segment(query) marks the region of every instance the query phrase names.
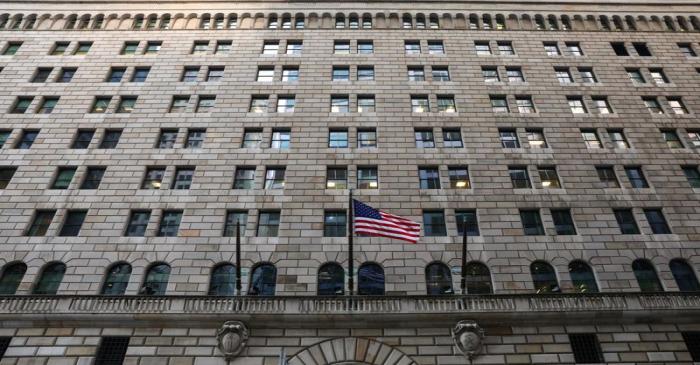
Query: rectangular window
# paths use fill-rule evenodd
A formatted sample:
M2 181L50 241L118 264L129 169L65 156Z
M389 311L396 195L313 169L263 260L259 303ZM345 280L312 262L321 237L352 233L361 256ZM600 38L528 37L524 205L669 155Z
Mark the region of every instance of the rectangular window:
M257 231L257 237L277 237L280 223L280 211L261 211L259 215Z
M500 78L498 73L498 69L495 67L482 67L482 74L485 83L493 83L500 82Z
M56 80L57 83L66 83L71 82L71 81L77 70L77 68L62 68L58 78Z
M86 55L89 51L92 45L92 42L79 42L73 54L76 55Z
M284 82L295 82L299 80L299 70L298 66L283 66L282 72L282 76L281 81Z
M191 54L206 54L208 50L209 41L195 41L193 44L192 51L191 49Z
M579 67L578 70L580 79L581 78L582 83L590 84L597 83L598 81L592 69L593 68L585 68Z
M526 132L528 143L529 148L536 149L549 148L545 138L544 133L542 129L526 129Z
M79 189L98 189L105 172L107 168L101 167L88 167L86 172L84 176L84 179Z
M357 100L357 113L374 113L376 110L375 100L374 95L358 95Z
M135 104L137 101L137 97L135 96L121 96L120 99L119 103L115 112L118 113L130 113L133 111Z
M230 52L232 47L232 42L230 41L217 41L215 50L214 54L226 54Z
M532 187L530 180L528 171L526 166L509 166L508 169L509 175L514 189L528 189Z
M507 100L505 96L501 96L491 95L490 97L490 101L493 113L508 113L509 109Z
M428 48L429 54L433 55L437 55L444 54L445 52L444 46L442 41L428 41Z
M448 173L450 184L450 188L457 189L467 189L471 188L471 185L467 166L452 166L448 168Z
M345 211L324 211L324 237L343 237L347 234L346 221L346 216L347 216Z
M378 172L376 167L372 166L366 167L358 167L357 172L357 185L358 189L378 189Z
M39 134L39 130L23 130L18 141L15 146L16 149L30 149Z
M105 81L105 82L109 82L116 83L121 82L121 81L123 77L126 72L126 67L112 67Z
M615 209L613 211L617 222L620 228L622 234L639 234L640 232L637 224L631 209Z
M569 209L550 209L555 230L557 235L576 235L576 231L574 223Z
M188 129L187 135L184 147L187 148L202 148L206 135L206 129Z
M700 146L700 131L694 130L687 130L687 136L688 140L694 147L699 148Z
M620 188L620 185L615 173L613 167L609 166L597 166L596 171L600 181L604 188Z
M577 42L565 42L565 45L570 55L575 57L579 57L584 55L579 43Z
M177 138L178 130L176 129L161 129L160 134L158 139L157 148L166 149L174 148L175 143Z
M541 219L539 210L520 210L520 214L523 230L524 235L544 235L544 230Z
M556 42L544 42L543 45L545 52L547 56L557 56L561 55L561 53Z
M521 68L519 67L506 67L506 75L508 79L508 82L513 83L518 83L525 82L524 76Z
M348 66L333 66L332 71L332 81L349 81L350 77L350 70Z
M245 237L246 225L247 227L248 212L244 210L231 210L227 211L225 221L223 235L225 237L232 237L236 236L236 228L238 224L240 231L240 235Z
M347 129L329 129L329 148L348 148L348 133Z
M219 67L215 67L211 66L208 68L208 72L206 77L206 81L209 82L218 82L222 80L224 75L224 71L225 69L223 66Z
M409 81L425 81L425 75L423 66L409 66L407 70L408 78Z
M431 236L447 236L444 214L443 210L437 210L435 211L423 211L424 236L428 237Z
M653 55L652 54L648 47L646 43L637 42L633 42L632 45L635 50L639 56L644 57L650 57Z
M32 83L43 83L47 81L53 69L54 68L45 68L41 67L36 69L36 71L34 75L31 80Z
M20 48L22 44L22 42L8 42L8 43L2 53L2 55L15 55Z
M667 97L667 100L670 107L674 114L679 115L688 114L688 110L680 97Z
M207 113L211 112L214 108L215 107L216 97L214 96L199 96L198 98L197 105L195 111L195 112L200 113Z
M651 229L653 234L668 234L672 233L668 224L663 214L661 209L643 209L644 213Z
M10 113L17 114L21 114L25 113L28 109L34 98L34 97L29 96L31 97L18 97L15 102L10 112Z
M575 363L603 363L604 359L602 353L599 342L595 334L586 334L580 333L578 334L569 334L569 341L571 345L574 356Z
M265 176L264 189L269 190L280 189L284 189L285 181L285 175L286 171L285 167L268 167Z
M16 167L6 167L2 166L4 167L0 167L0 189L4 189L7 187L15 173L17 169Z
M103 138L99 146L100 149L111 149L116 147L120 139L122 133L122 129L106 129Z
M455 103L454 96L450 95L437 95L437 100L438 112L445 113L453 113L457 112Z
M260 129L254 128L256 129L245 129L244 132L241 148L262 148L262 135L263 131Z
M406 55L415 54L419 54L421 53L421 49L420 42L418 41L405 41L404 44L405 53Z
M63 225L59 233L59 236L78 236L87 213L87 211L83 210L69 210L66 214Z
M134 55L136 52L139 45L139 42L129 41L125 42L120 52L121 55ZM61 54L63 53L62 51Z
M182 211L163 211L158 231L157 236L162 237L176 237L178 234L179 226L181 222L182 215Z
M556 169L555 167L549 166L538 166L538 171L541 183L541 188L561 188L561 186Z
M4 337L0 337L0 359L3 357L7 350L11 342L12 338L13 337L6 336L2 336Z
M160 189L162 184L163 177L165 173L165 167L149 167L146 171L141 187L141 189L147 189L151 190Z
M465 227L467 236L479 236L480 234L478 223L477 213L476 210L471 209L467 210L455 210L455 219L458 233L461 237L464 233Z
M605 115L610 114L613 112L610 104L606 96L593 96L592 100L594 107L599 115Z
M37 210L33 218L32 222L28 228L25 235L28 236L45 236L56 212L55 210Z
M265 55L277 55L279 52L279 41L264 41L263 43L262 54Z
M690 43L679 43L677 44L679 48L679 49L684 56L689 57L697 57L697 54Z
M349 113L349 95L331 95L331 113Z
M681 333L687 349L690 354L691 358L694 362L700 362L700 332L683 332Z
M568 68L564 67L562 68L555 68L555 74L560 84L569 84L573 83L573 79L570 72Z
M370 148L377 147L377 135L375 129L358 129L357 136L358 148ZM347 144L347 139L346 142Z
M573 114L586 114L587 110L583 101L583 98L579 96L570 96L566 98L572 113Z
M497 44L500 56L501 55L515 55L515 52L511 42L509 41L498 41Z
M528 114L535 113L536 111L534 104L531 97L529 96L516 96L516 103L518 110L519 114Z
M411 95L411 107L413 113L421 113L430 112L429 101L427 95Z
M51 186L51 189L67 189L71 182L76 171L76 167L63 167L58 169L56 176Z
M87 149L94 135L95 131L94 129L79 129L74 140L71 148L76 149Z
M416 147L419 148L434 148L435 146L434 137L432 129L415 129L414 133L415 137Z
M103 337L97 351L94 365L114 365L123 363L129 343L129 337Z
M191 167L178 167L176 170L174 179L171 188L177 190L185 190L190 189L195 171L195 169Z
M2 148L5 144L11 133L11 131L9 130L0 130L0 148Z
M348 189L347 167L327 167L326 188L329 189Z
M238 167L236 170L234 182L233 189L243 189L245 190L254 189L255 181L255 167Z
M661 130L661 132L666 143L669 148L673 149L677 149L684 148L684 146L679 137L677 133L673 130Z
M348 41L343 41L337 40L335 41L334 42L334 54L350 54L350 42Z
M646 81L640 70L641 69L626 69L626 71L629 77L633 84L644 84L647 82Z
M610 44L616 56L629 56L629 52L628 52L624 42L611 42Z
M440 182L439 171L437 167L419 167L419 183L420 189L441 189Z
M291 132L286 129L273 129L271 139L270 148L277 149L285 149L285 150L290 148Z
M68 48L70 43L68 42L55 42L50 52L50 55L64 55L64 54ZM6 55L8 50L7 47L4 54L5 55ZM14 54L14 51L13 53L10 54Z
M249 111L251 113L265 113L268 111L269 99L268 95L256 95L251 97L251 101Z
M183 82L195 82L198 80L198 76L200 68L199 66L185 66L181 78L182 83Z
M474 42L475 50L477 55L490 55L492 54L489 42L487 41L476 41Z
M520 148L520 144L518 138L516 130L512 129L499 129L499 137L503 148Z
M125 233L125 236L132 237L143 237L144 235L150 219L151 211L147 210L148 211L132 211L130 215L129 219Z
M289 55L302 55L303 45L302 41L295 41L289 40L287 41L286 50L286 54Z
M649 188L649 186L641 168L642 167L628 166L625 169L626 174L633 188Z
M665 113L664 112L662 108L657 99L658 98L652 97L643 97L643 101L648 110L651 114L656 114L660 115Z
M135 67L130 81L133 82L145 82L150 72L150 67Z
M664 72L663 69L657 68L652 68L654 69L649 69L652 81L657 85L663 85L669 83L669 81Z
M372 41L358 41L357 44L358 54L373 54L374 49Z
M374 81L375 77L374 71L374 67L372 66L358 66L357 69L357 80L360 81Z
M432 69L432 80L434 81L443 82L450 81L450 79L449 70L447 66L442 67L444 66L437 67L439 66L433 66Z
M700 188L700 171L699 171L697 166L683 166L682 169L688 181L689 185L693 188ZM1 174L2 170L0 170Z
M59 97L43 97L40 105L36 112L40 114L49 114L53 111L59 100Z
M443 128L442 133L443 131L443 146L447 148L459 148L463 147L463 143L460 128Z
M626 149L630 148L630 144L625 137L625 133L620 129L608 129L608 137L613 144L613 148Z
M148 41L144 50L144 54L155 54L159 52L161 48L162 42L158 41Z

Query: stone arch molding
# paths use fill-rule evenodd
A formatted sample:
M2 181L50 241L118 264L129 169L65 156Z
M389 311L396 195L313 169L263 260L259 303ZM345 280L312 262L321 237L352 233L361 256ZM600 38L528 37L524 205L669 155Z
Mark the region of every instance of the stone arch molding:
M372 339L355 337L345 337L326 340L306 348L290 357L287 363L289 365L335 365L356 364L379 365L418 365L414 360L404 353L393 347Z

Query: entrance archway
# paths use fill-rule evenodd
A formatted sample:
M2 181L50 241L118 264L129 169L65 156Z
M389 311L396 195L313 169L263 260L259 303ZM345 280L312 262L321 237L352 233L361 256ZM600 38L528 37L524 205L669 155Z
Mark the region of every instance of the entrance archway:
M323 341L308 347L302 350L289 358L288 365L417 365L416 362L407 355L394 347L385 344L372 339L353 337L347 337L343 338L337 338Z

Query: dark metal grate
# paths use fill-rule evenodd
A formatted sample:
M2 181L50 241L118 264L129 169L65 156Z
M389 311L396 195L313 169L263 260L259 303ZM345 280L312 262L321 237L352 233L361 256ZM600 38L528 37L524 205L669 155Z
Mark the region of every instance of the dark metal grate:
M570 334L569 337L570 342L576 363L602 363L603 361L602 352L596 334Z
M2 359L5 353L8 348L11 341L12 337L0 337L0 359Z
M95 365L122 365L129 343L130 337L103 337L100 345L97 351Z
M700 361L700 332L694 331L696 332L682 332L682 336L693 361L696 362Z

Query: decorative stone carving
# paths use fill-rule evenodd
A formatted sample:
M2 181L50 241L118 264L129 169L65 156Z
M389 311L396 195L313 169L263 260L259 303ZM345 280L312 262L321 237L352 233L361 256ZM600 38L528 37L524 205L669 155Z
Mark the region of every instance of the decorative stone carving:
M240 354L246 344L249 337L248 330L245 324L239 321L226 321L218 331L216 336L218 344L218 347L226 360L231 360Z
M452 336L455 343L459 350L471 361L475 357L481 353L483 341L485 334L484 330L474 321L470 320L462 320L457 323L452 331Z

